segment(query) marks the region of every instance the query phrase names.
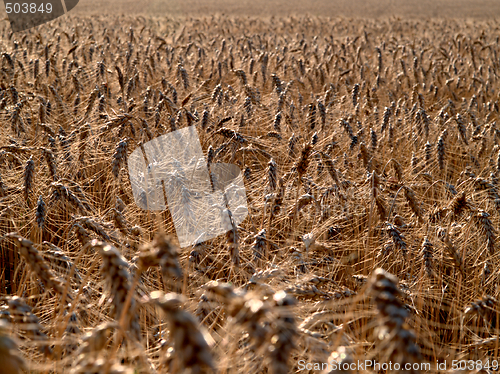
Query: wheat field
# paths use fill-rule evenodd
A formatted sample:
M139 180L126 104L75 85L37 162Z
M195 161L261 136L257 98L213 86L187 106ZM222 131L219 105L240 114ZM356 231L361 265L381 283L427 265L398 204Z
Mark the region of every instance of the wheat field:
M259 373L476 372L496 371L499 350L499 264L497 233L500 212L499 29L493 20L419 19L355 19L297 15L270 18L221 15L189 18L71 15L16 35L5 22L1 25L0 126L0 369L4 373ZM234 163L243 171L249 216L223 236L180 249L170 212L141 210L133 199L127 164L128 155L151 140L187 126L195 126L208 163ZM364 361L398 364L402 369L357 368Z

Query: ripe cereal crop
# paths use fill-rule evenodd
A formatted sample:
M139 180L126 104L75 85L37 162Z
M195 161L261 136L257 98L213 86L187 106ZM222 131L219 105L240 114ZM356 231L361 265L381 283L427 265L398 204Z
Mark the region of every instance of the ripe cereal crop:
M422 19L359 19L288 16L269 19L221 15L186 19L120 16L68 16L15 35L4 22L0 27L0 257L0 369L10 373L301 373L301 363L377 361L415 364L445 362L450 372L453 360L491 361L499 357L499 244L497 236L500 219L499 37L497 24L486 20ZM235 163L243 173L249 216L238 225L230 214L231 230L215 238L180 248L170 210L152 211L141 209L134 199L128 170L129 154L154 138L195 125L209 170L217 163Z

